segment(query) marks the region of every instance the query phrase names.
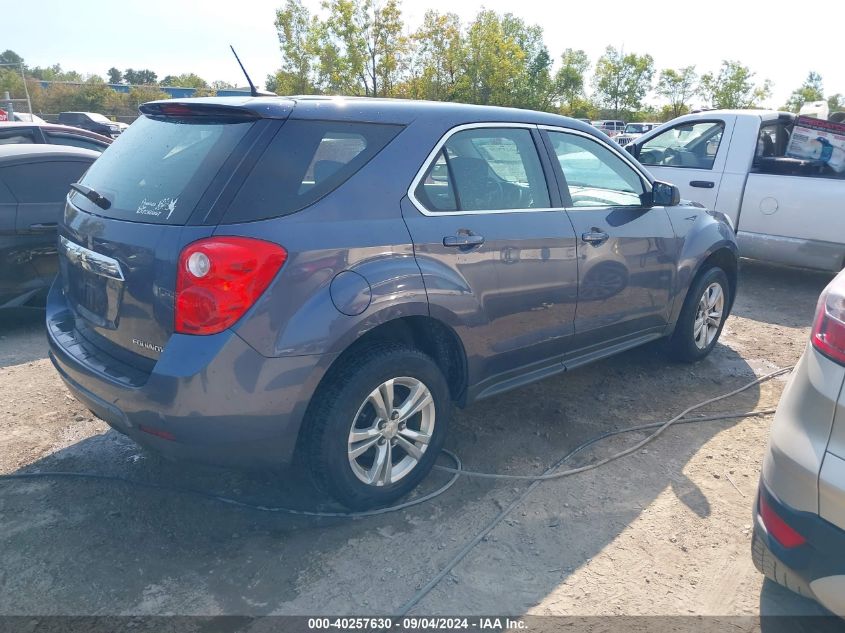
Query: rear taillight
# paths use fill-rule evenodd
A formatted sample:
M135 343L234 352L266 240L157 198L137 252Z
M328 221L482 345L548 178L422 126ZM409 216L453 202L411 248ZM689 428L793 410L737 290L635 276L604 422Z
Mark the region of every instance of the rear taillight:
M820 352L832 360L845 366L845 273L840 273L823 291L818 302L811 338L813 346Z
M175 331L179 333L205 335L218 333L234 324L255 302L267 287L286 261L287 253L281 246L261 240L242 237L212 237L195 242L184 248L179 257L175 306Z
M806 540L803 536L787 524L776 512L767 499L765 494L761 492L759 497L758 510L759 514L768 533L779 543L788 550L805 544Z

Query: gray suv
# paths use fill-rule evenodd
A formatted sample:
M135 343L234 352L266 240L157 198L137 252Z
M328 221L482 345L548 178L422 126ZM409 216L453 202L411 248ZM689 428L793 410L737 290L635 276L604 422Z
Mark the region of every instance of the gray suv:
M350 508L389 503L408 492L429 472L445 439L453 404L464 405L657 339L666 339L674 356L688 362L702 358L714 347L735 295L737 258L733 232L720 214L679 202L677 188L656 181L633 159L588 125L552 114L469 105L344 98L300 97L292 98L220 98L154 102L141 106L142 116L104 152L69 195L60 234L60 276L48 299L47 320L52 360L71 391L97 415L138 442L167 455L236 464L285 464L297 454L319 485Z

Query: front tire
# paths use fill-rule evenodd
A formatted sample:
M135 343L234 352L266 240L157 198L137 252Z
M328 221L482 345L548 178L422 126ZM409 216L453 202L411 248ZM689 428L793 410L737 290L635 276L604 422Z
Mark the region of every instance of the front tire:
M711 267L699 274L689 290L680 314L673 334L669 342L669 353L676 360L690 363L699 361L708 355L716 344L728 315L731 304L730 284L724 271L718 267Z
M415 488L431 469L445 439L452 407L448 386L441 371L432 359L418 350L401 345L379 344L352 355L334 370L314 396L305 421L303 449L307 465L315 484L345 506L357 510L390 504Z

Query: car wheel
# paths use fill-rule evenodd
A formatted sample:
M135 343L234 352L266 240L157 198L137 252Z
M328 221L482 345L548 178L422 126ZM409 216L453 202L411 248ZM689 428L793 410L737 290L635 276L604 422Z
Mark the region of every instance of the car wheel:
M669 345L670 354L676 359L685 362L694 362L702 359L709 354L718 340L730 309L730 287L726 274L721 268L713 267L701 272L688 292Z
M305 421L303 449L308 468L316 485L350 509L363 509L389 504L411 491L430 471L444 441L452 408L448 386L442 372L431 358L416 349L397 345L376 345L350 357L331 373L315 395Z

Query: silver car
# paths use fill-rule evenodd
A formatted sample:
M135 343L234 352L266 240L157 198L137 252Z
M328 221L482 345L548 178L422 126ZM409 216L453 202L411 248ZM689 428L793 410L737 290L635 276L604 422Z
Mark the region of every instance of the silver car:
M824 289L818 304L810 341L783 394L773 423L754 512L755 516L752 550L755 565L765 575L785 587L816 600L828 609L841 616L845 616L845 388L845 270Z

